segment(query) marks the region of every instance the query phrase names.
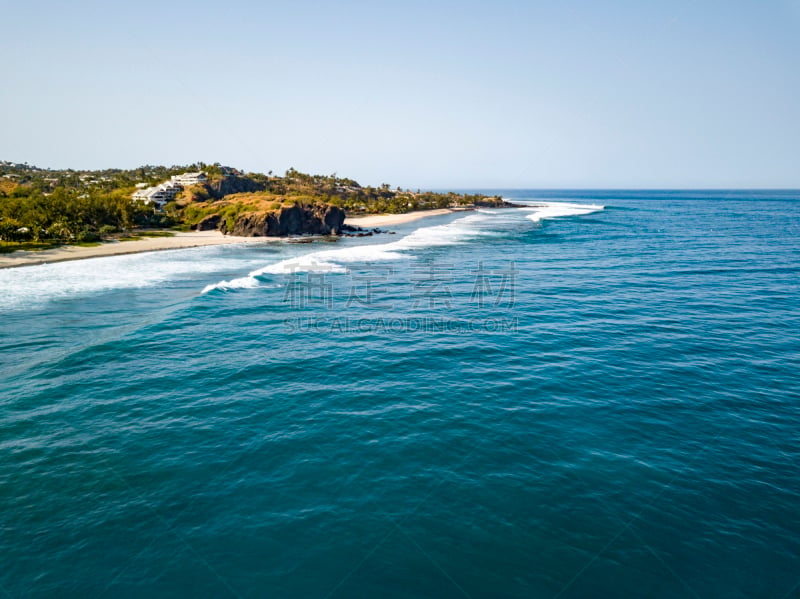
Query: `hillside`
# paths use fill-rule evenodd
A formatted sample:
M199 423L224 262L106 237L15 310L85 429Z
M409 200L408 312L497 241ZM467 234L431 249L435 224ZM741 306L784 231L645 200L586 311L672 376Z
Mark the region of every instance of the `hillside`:
M283 176L258 173L245 173L235 168L201 163L171 167L147 165L131 170L113 169L94 171L44 169L24 164L0 162L0 242L6 244L95 242L133 228L175 228L185 230L213 222L224 231L235 231L238 223L253 222L254 218L296 207L308 213L325 212L330 205L348 214L397 213L457 206L499 206L504 204L500 197L392 189L388 184L364 187L354 180L333 175L309 175L290 168ZM133 199L134 193L143 188L157 186L191 170L204 173L204 182L180 188L162 203L150 203Z

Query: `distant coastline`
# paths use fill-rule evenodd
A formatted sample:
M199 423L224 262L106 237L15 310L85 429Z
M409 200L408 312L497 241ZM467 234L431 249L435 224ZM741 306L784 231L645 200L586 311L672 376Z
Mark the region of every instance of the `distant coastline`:
M285 241L285 238L271 237L246 237L227 235L215 230L207 231L175 232L171 237L149 237L127 241L107 242L94 246L64 245L49 249L32 251L19 250L8 254L0 254L0 268L11 268L104 257L217 245L249 243L272 243ZM347 218L345 224L355 227L378 227L403 224L424 218L452 213L452 209L435 209L398 214L380 214Z
M104 242L113 244L132 236L158 236L160 231L215 231L238 237L289 237L299 235L317 235L370 234L345 227L345 216L365 216L377 214L405 214L421 211L510 206L499 196L403 189L384 183L378 187L363 186L353 179L331 175L311 175L290 168L281 176L272 173L246 173L234 167L201 163L183 166L144 166L134 169L108 169L97 171L51 170L16 162L0 161L0 251L9 253L37 250L51 254L54 249L64 245L90 246ZM86 250L69 250L73 254L93 254ZM130 253L133 249L127 246L114 252ZM161 246L156 241L138 245ZM171 239L169 247L179 242ZM112 251L103 246L103 253Z

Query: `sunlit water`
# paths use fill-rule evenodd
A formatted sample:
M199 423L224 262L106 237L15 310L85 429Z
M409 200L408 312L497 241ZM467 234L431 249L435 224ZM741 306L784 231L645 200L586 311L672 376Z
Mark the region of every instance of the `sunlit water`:
M0 270L0 595L16 596L461 597L780 597L797 595L800 581L800 297L800 194L787 192L514 192L503 194L530 206L446 215L391 228L396 234L326 243L219 246Z

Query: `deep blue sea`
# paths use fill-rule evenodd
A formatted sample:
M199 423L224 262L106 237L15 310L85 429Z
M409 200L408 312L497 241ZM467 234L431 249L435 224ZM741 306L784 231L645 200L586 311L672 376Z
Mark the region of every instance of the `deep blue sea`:
M798 597L800 589L800 192L571 192L503 191L529 207L448 214L388 228L395 234L308 243L269 242L160 252L1 270L0 287L0 597L72 597Z

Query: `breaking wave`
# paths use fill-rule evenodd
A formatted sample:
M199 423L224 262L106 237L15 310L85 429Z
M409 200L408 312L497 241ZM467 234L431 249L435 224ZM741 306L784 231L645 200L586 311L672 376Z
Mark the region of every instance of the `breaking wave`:
M132 289L158 286L169 280L183 277L188 278L203 274L237 267L241 268L241 260L234 258L231 249L220 250L223 246L205 247L94 258L5 269L0 269L0 310L26 309L53 301L118 289Z
M540 205L522 208L522 210L534 212L526 217L533 222L539 222L544 219L569 216L575 216L589 214L599 211L604 210L605 206L592 204L577 204L558 202L547 202Z
M206 286L202 292L204 294L214 290L226 290L255 287L259 286L259 277L269 274L287 274L305 272L343 273L348 270L343 264L359 262L380 262L408 258L406 252L424 248L457 244L469 238L485 235L493 235L491 231L482 231L478 225L487 218L478 214L472 214L447 224L420 228L397 241L381 244L365 244L315 252L286 259L250 272L247 276Z
M247 276L208 285L202 290L203 294L216 290L228 290L258 287L260 277L271 274L289 274L303 272L338 273L348 272L345 264L379 262L409 258L409 252L425 248L458 244L470 239L500 235L503 224L497 217L501 214L535 211L526 217L534 221L562 216L580 215L602 210L604 206L547 202L510 211L504 210L479 210L446 224L419 228L397 241L380 244L364 244L314 252L286 259L252 271Z

